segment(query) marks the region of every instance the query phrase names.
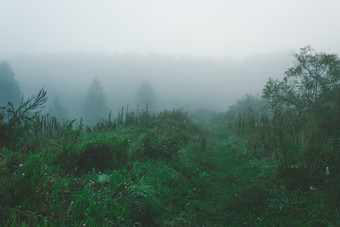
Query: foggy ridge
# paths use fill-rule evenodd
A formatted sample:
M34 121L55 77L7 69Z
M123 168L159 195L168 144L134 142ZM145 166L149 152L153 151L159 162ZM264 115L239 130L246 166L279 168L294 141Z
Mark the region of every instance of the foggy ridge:
M188 109L209 108L218 111L223 111L246 93L260 94L263 86L269 77L280 78L291 62L290 54L282 52L270 55L257 55L240 60L229 58L217 58L177 57L152 54L144 56L135 54L115 55L109 55L101 53L91 54L58 54L28 55L20 54L8 56L5 60L9 62L14 71L21 89L27 98L43 87L47 90L51 101L54 96L58 95L61 101L69 110L70 117L77 116L80 106L83 102L86 90L93 78L97 78L103 85L109 108L115 112L128 103L133 109L136 105L135 100L138 87L142 81L148 81L156 92L157 109L184 107Z

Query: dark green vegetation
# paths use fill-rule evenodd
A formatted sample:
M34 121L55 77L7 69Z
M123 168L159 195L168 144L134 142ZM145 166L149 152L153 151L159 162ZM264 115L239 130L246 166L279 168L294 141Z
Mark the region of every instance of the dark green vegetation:
M109 118L90 127L83 125L81 121L67 121L62 123L48 115L43 115L39 113L46 99L46 92L42 90L38 95L23 102L18 108L8 105L0 109L0 215L1 225L19 225L112 226L226 226L230 225L267 226L340 226L339 206L340 202L340 133L339 129L340 91L340 63L336 56L323 53L314 53L309 47L294 55L296 64L287 71L286 77L281 81L269 80L263 92L263 99L249 95L232 106L229 111L216 116L210 112L202 113L203 119L192 117L182 110L164 111L153 115L146 111L136 112L123 111L114 119Z

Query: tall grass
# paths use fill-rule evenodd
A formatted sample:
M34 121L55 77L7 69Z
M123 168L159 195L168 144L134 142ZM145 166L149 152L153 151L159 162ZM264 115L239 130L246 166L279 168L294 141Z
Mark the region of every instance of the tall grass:
M284 123L295 124L293 120L274 121L274 117L263 109L251 110L246 108L239 112L235 108L233 113L227 112L205 122L195 123L187 112L180 109L151 114L147 111L123 109L115 119L110 113L107 119L91 127L75 120L60 122L50 115L43 115L34 109L41 105L31 105L37 98L32 98L22 107L15 109L10 106L1 108L0 133L5 136L0 138L0 225L21 226L25 225L40 226L227 226L231 225L266 226L280 226L309 225L334 226L339 224L339 193L338 162L339 139L336 133L322 144L322 151L313 170L312 152L306 149L315 134L310 131L316 129L311 122L293 127L283 127ZM36 97L45 97L43 92ZM31 106L30 111L22 111Z

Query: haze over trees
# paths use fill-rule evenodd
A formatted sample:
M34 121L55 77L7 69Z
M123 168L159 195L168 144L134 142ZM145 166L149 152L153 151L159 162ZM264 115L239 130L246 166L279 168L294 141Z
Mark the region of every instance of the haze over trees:
M223 226L283 226L340 227L340 22L340 0L279 0L213 0L82 0L73 1L19 0L0 0L0 226L121 226L125 227L192 226L198 227Z
M83 106L83 114L85 122L86 122L90 125L94 125L97 121L107 116L108 112L108 108L106 104L106 97L103 90L103 87L96 77L94 78L88 88Z
M143 81L140 85L138 92L137 90L136 99L136 103L138 107L144 110L147 109L152 112L154 112L156 109L156 96L154 91L152 87L148 81Z
M57 94L54 98L52 103L49 108L49 113L50 113L54 116L60 121L65 120L67 116L67 112L66 108L62 105L60 99L58 95Z
M5 105L9 102L16 106L20 103L21 99L21 92L19 87L19 83L15 80L15 75L8 62L2 61L0 63L0 106L4 106Z
M263 97L268 100L273 114L272 125L273 129L272 132L276 136L272 145L276 155L279 167L285 172L293 169L295 173L303 174L306 181L310 180L309 184L315 184L314 180L318 179L323 182L321 174L326 167L332 169L336 172L339 172L340 155L335 152L338 142L331 142L339 136L340 122L339 114L340 112L340 61L337 55L323 52L315 52L309 45L292 54L295 60L294 65L286 71L285 76L282 80L277 80L269 79L263 90ZM337 176L336 180L340 180Z
M210 109L198 109L190 116L186 108L157 111L155 92L148 82L142 82L136 93L136 102L143 107L149 107L152 111L140 111L124 109L116 115L109 114L103 86L96 77L89 84L81 110L84 121L63 119L66 112L57 95L49 110L56 118L41 111L47 100L47 92L43 89L36 95L23 101L17 108L8 103L0 107L0 176L7 176L0 178L0 224L5 226L19 223L29 225L131 226L199 226L240 226L244 225L275 226L303 226L307 225L340 226L339 216L340 192L340 119L340 63L338 55L315 51L308 46L292 53L294 61L281 78L271 79L262 85L262 97L250 94L239 100L226 111L218 113ZM7 63L5 72L13 79L13 74Z
M268 77L280 78L291 62L288 51L264 55L257 55L248 57L243 60L239 60L231 58L210 58L183 56L159 55L115 54L117 55L88 53L68 54L22 55L18 54L9 56L8 60L15 69L17 79L20 83L22 92L27 96L34 95L32 91L36 91L44 86L51 97L59 94L62 99L62 104L67 108L69 117L79 117L77 113L83 102L83 95L88 87L87 81L91 81L94 75L98 75L105 91L107 104L116 114L122 107L129 104L130 109L136 105L136 94L143 80L148 81L157 93L157 109L186 107L191 110L208 108L218 111L224 111L238 99L247 93L260 94L263 86L266 82Z

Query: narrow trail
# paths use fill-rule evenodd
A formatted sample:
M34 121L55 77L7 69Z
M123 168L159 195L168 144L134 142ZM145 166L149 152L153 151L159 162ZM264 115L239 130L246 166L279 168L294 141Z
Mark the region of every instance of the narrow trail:
M207 174L210 176L209 182L202 192L201 203L201 210L205 215L207 226L243 225L248 225L249 223L243 222L244 215L251 219L255 220L258 217L248 214L248 210L252 210L253 214L258 212L256 209L257 205L261 203L258 199L257 189L253 187L253 177L258 174L258 170L251 165L249 165L249 161L246 155L245 156L246 147L244 142L235 138L217 134L209 137L207 143L207 151L211 159L212 167Z
M221 226L227 223L232 224L228 213L231 205L235 199L235 190L233 182L235 177L233 174L235 167L236 163L234 157L223 146L223 141L227 139L220 136L215 135L208 138L207 145L207 151L211 159L212 167L207 174L209 176L206 180L211 182L205 183L206 187L202 189L201 204L201 210L205 215L206 219L205 222L214 226Z

